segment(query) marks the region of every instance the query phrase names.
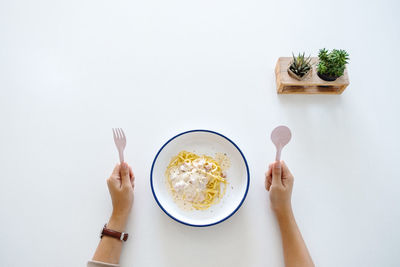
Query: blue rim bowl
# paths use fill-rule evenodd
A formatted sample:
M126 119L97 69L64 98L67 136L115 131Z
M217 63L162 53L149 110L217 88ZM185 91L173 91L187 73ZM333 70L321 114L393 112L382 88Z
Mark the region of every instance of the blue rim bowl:
M176 221L185 225L196 227L205 227L215 225L220 223L226 220L236 213L243 203L247 195L250 183L250 177L248 165L247 161L244 155L240 149L232 140L225 136L219 133L214 131L201 129L191 130L180 133L171 138L160 148L155 157L152 164L150 176L150 182L152 193L159 207L171 218ZM247 183L245 193L242 199L239 204L229 215L218 221L213 223L207 224L191 224L178 219L173 216L163 207L158 199L153 186L153 169L159 155L166 145L168 145L171 141L180 136L186 134L193 132L205 132L215 134L225 139L231 143L239 152L242 157L246 167L247 179Z

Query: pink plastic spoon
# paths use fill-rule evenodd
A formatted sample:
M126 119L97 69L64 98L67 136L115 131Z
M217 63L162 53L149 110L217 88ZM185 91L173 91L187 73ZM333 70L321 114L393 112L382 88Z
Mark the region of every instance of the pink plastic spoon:
M281 157L281 152L284 146L288 144L291 139L291 132L289 128L285 126L278 126L272 131L271 135L271 139L272 141L275 145L277 150L276 153L276 161L279 162Z

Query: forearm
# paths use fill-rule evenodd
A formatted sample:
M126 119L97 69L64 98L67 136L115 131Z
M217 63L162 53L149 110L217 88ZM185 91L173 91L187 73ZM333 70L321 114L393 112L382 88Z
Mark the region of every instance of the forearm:
M284 211L280 212L276 212L276 216L279 224L282 240L285 264L286 267L313 267L314 265L310 255L301 234L296 222L294 215L291 208L289 208Z
M103 237L100 241L92 260L108 263L118 264L119 262L122 246L123 241L117 239L112 237L107 236L103 236ZM124 231L126 226L127 216L117 216L113 214L107 224L107 228L120 232Z

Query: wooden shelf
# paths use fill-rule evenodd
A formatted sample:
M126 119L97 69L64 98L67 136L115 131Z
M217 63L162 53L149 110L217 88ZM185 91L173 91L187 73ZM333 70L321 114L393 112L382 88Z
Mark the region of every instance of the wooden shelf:
M301 81L297 80L288 75L287 69L293 57L280 57L277 62L275 70L277 89L277 94L341 94L349 84L348 74L346 69L343 75L336 80L331 82L325 81L318 77L316 67L318 61L318 57L313 57L311 61L313 66L312 73L308 77Z

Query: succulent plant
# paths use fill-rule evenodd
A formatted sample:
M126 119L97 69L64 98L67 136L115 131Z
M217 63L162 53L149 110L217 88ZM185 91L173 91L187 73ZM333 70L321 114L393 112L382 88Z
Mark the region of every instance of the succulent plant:
M305 53L301 54L300 52L297 57L292 53L293 58L289 67L290 71L291 71L300 78L307 74L311 69L311 59L309 55L309 57L305 57Z
M346 64L348 63L349 57L348 53L344 50L340 50L334 49L330 52L324 48L319 51L319 62L317 66L318 73L326 76L335 77L339 77L343 75L345 68Z

